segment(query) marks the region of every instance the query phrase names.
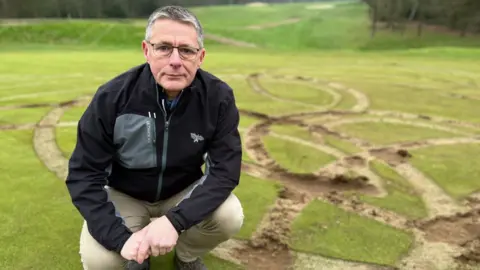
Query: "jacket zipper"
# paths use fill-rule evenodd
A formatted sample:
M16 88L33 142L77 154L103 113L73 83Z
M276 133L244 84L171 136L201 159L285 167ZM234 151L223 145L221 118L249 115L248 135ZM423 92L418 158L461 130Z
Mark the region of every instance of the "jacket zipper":
M155 164L157 163L156 144L156 114L157 113L153 112L153 116L152 133L152 145L154 154L152 155L153 157L153 164ZM150 111L148 113L150 119L152 116L152 115Z
M157 93L157 103L160 107L162 110L164 117L164 124L165 124L163 144L162 148L161 167L161 171L159 177L156 196L156 201L158 201L159 200L162 188L164 171L165 171L166 167L167 155L169 131L169 126L171 118L175 111L176 109L176 105L167 120L167 115L164 103L164 100L162 100L162 105L159 104L158 95L158 91ZM177 104L183 92L184 91L182 91L179 96L177 102Z

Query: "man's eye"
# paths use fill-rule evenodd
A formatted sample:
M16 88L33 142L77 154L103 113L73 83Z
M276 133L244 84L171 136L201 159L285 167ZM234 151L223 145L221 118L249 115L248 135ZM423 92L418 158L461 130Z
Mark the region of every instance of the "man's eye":
M157 51L166 52L170 50L170 46L164 45L159 45L161 46L157 46L156 49Z
M193 49L187 48L181 48L179 49L182 54L184 54L191 55L196 53Z

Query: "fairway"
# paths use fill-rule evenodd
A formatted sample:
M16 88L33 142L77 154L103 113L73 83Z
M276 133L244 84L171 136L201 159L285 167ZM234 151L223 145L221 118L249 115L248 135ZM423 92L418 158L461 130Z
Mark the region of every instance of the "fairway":
M212 269L478 269L480 249L480 113L480 50L466 47L479 40L468 39L464 48L452 42L450 47L430 47L411 49L373 50L382 41L362 44L363 50L348 44L356 38L343 33L323 34L345 45L341 51L319 44L302 47L291 40L273 49L279 33L306 31L306 21L323 12L329 12L324 21L340 14L339 24L348 27L363 27L368 40L368 27L362 4L345 4L317 6L308 3L264 7L265 17L254 21L252 14L261 12L262 7L239 6L248 16L238 18L233 7L198 8L198 14L212 34L258 46L246 47L223 43L214 37L207 41L207 54L203 68L224 80L233 88L241 116L240 127L243 146L242 178L235 192L244 206L245 223L238 235L220 246L204 259ZM140 46L143 25L135 23L115 26L114 31L136 31L132 38L137 44L114 47L108 33L93 46L89 34L82 35L77 44L69 43L69 35L55 46L47 45L45 40L29 36L39 47L15 48L12 44L25 37L23 26L5 26L0 32L12 42L1 41L0 90L0 161L4 175L0 195L0 210L4 219L0 224L0 242L9 244L0 250L0 269L81 269L78 246L82 220L71 202L63 181L66 177L69 157L75 147L77 122L98 87L118 74L144 61ZM154 269L173 269L170 254L154 259ZM218 28L214 22L228 11L233 17L224 30ZM101 23L85 21L69 26L80 29L84 23L94 25L91 31L100 31ZM55 23L32 26L59 30ZM328 25L317 24L318 29L330 29L333 22L328 20ZM395 43L389 33L380 40ZM288 9L294 11L296 20L289 18ZM52 31L52 35L66 33ZM37 34L43 31L29 29Z

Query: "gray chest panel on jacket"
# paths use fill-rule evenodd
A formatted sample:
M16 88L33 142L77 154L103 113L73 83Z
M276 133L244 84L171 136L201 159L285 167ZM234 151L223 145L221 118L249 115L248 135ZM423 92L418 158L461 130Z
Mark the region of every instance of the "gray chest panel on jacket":
M117 152L116 157L119 163L126 168L137 169L153 168L157 166L155 119L136 114L124 114L116 118L113 137L114 142L117 147Z

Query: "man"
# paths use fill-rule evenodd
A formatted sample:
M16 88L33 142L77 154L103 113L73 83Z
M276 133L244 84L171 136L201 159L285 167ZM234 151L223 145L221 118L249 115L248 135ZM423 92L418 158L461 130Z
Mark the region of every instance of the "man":
M176 269L206 269L200 257L231 237L240 230L243 220L242 204L231 192L239 183L242 149L238 130L239 116L232 89L225 83L200 68L205 56L202 27L196 17L183 7L167 6L156 11L150 16L142 45L146 63L135 67L119 75L100 87L78 123L77 143L69 163L69 171L66 183L74 205L85 220L80 238L80 255L85 269L94 270L123 269L133 262L148 267L149 257L167 254L175 248L174 254ZM204 174L201 168L205 162L206 168Z

